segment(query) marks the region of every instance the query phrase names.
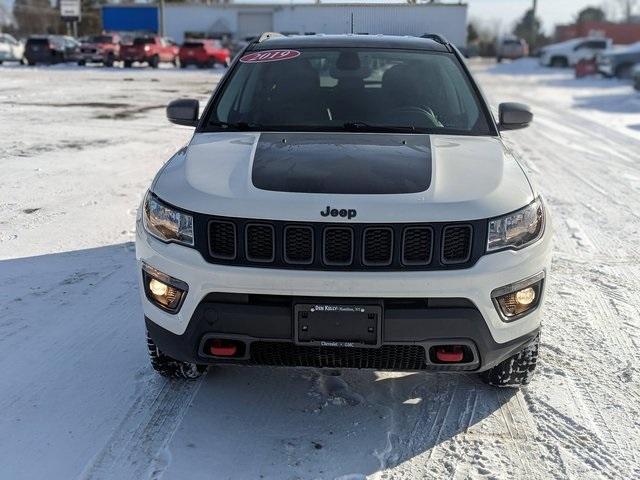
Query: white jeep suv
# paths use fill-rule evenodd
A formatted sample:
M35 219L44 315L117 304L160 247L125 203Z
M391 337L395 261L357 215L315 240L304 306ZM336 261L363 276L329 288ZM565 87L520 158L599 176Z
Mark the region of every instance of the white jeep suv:
M533 117L524 104L502 104L497 124L458 51L440 37L420 38L361 35L282 37L272 35L247 45L223 78L201 116L196 100L176 100L166 110L171 122L196 127L191 141L168 161L155 178L139 211L136 246L151 363L160 374L193 379L212 363L395 370L438 370L480 372L487 383L503 386L527 384L536 364L545 285L550 263L551 231L546 207L519 164L504 147L499 131L526 127Z

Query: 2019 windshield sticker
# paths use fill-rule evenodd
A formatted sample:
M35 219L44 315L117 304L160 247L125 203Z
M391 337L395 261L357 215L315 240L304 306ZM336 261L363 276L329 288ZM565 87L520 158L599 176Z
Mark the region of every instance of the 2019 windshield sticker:
M301 55L300 51L287 49L285 50L272 50L249 53L240 58L240 63L263 63L280 61L293 59Z

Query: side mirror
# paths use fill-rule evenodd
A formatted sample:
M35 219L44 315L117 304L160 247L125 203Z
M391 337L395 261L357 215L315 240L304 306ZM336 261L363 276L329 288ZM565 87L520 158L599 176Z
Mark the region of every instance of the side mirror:
M499 106L499 130L503 131L520 129L528 127L533 119L533 115L530 109L527 105L519 103L501 103Z
M199 115L199 101L192 99L178 99L180 100L175 100L169 103L166 110L166 114L169 121L175 124L187 126L196 127L198 123Z

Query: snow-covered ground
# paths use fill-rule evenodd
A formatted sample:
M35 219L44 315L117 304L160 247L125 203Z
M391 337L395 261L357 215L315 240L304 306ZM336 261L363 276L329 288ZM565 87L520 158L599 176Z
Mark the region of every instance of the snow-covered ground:
M544 70L526 61L498 66L475 64L477 76L492 101L521 101L531 104L537 119L531 128L504 136L542 190L552 210L556 232L556 250L549 290L540 366L533 384L521 392L486 387L472 375L416 374L230 367L212 369L205 378L193 383L168 382L153 374L147 361L132 242L135 210L155 171L189 138L190 130L167 124L162 107L172 98L191 95L205 100L222 72L0 67L0 479L103 479L274 479L525 478L640 479L640 97L629 85L605 80L574 80L570 73Z

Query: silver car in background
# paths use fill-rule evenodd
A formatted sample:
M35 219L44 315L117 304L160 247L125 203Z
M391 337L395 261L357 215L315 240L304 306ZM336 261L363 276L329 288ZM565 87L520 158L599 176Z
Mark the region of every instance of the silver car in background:
M9 34L0 33L0 65L4 62L23 62L24 49L24 45Z

